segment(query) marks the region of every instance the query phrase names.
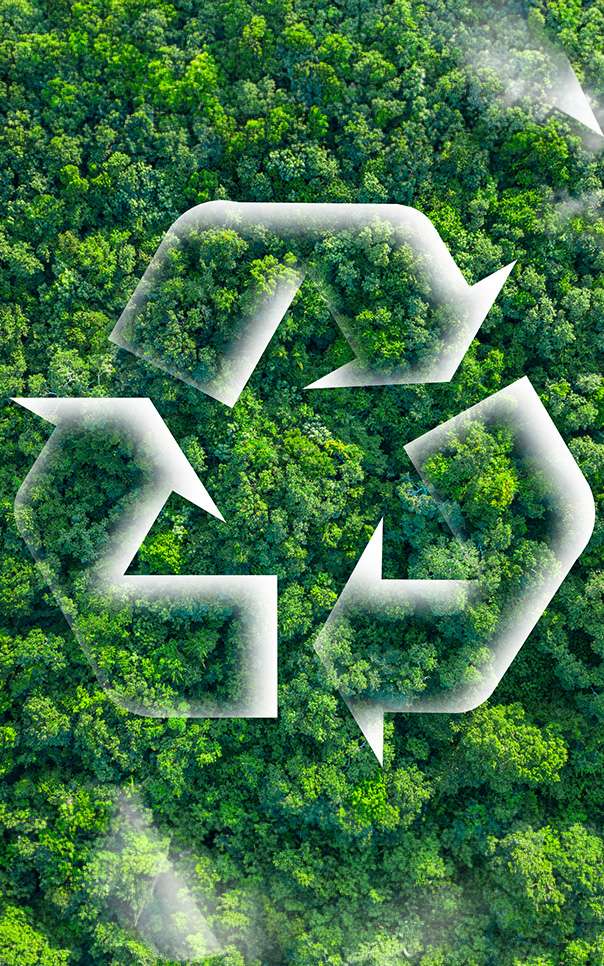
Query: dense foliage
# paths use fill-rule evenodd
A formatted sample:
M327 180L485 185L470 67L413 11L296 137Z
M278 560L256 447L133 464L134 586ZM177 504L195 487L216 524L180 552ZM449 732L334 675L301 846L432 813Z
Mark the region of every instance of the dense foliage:
M513 16L528 17L561 43L596 100L604 95L604 1L539 0L477 4L456 0L0 0L1 315L2 555L0 582L0 830L0 962L8 966L165 963L105 903L99 860L121 789L138 793L189 879L224 950L209 961L233 964L420 964L424 966L570 966L604 963L604 697L604 538L600 518L590 544L489 702L467 715L400 715L387 718L385 766L382 771L314 653L312 643L381 516L385 516L385 576L466 576L481 556L521 578L521 540L539 530L538 500L517 474L508 439L483 433L429 469L464 506L469 541L457 546L404 451L404 444L522 376L528 375L590 483L600 511L604 497L604 332L603 157L577 124L555 112L545 116L528 94L509 104L500 77L467 54L484 28L514 34ZM173 496L153 528L133 565L141 573L276 573L280 578L279 720L188 720L139 717L116 706L99 684L15 526L13 498L51 429L7 400L10 395L150 396L226 518L224 524ZM385 202L413 205L432 219L470 283L517 259L518 263L451 384L307 392L302 388L351 356L316 284L305 282L240 400L232 410L111 345L109 334L169 225L189 206L221 197L244 201ZM73 468L102 464L104 447L87 442L75 452L45 513L70 569L87 561L89 529L117 492ZM207 274L199 281L218 327L228 324L240 269L236 239L219 237L220 290ZM332 247L325 262L328 283L343 277L397 287L382 269L383 247L369 241L363 253ZM411 659L402 647L400 675L439 671L438 648L415 626ZM174 682L186 677L190 651L173 634L167 644ZM124 881L135 893L145 858L135 835ZM404 331L376 299L388 345ZM261 286L274 266L254 254L255 278ZM78 489L86 487L94 513L79 512ZM370 345L380 327L365 318ZM412 305L409 288L393 294Z

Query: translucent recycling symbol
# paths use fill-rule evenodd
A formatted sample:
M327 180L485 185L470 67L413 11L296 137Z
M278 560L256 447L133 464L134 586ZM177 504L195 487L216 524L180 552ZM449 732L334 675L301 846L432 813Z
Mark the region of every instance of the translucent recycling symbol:
M127 571L172 491L222 521L223 517L150 399L136 398L34 398L14 400L54 424L55 430L18 491L14 507L18 526L99 679L116 703L137 714L166 717L277 717L277 576L245 575L138 576ZM452 378L512 268L512 263L470 287L431 222L415 209L396 205L208 203L190 210L170 228L110 337L114 342L227 405L234 406L305 277L315 280L354 354L354 359L305 388L310 389L447 382ZM464 712L488 699L590 538L596 516L588 484L528 379L523 378L406 445L405 449L455 536L463 540L463 518L435 483L432 469L443 455L468 439L480 427L503 433L539 485L547 525L538 560L527 563L524 578L509 594L498 621L484 633L481 659L446 687L420 695L396 687L383 690L350 679L342 657L384 622L403 628L410 622L475 617L489 586L489 573L470 579L384 579L382 572L383 520L377 526L314 644L329 680L338 690L380 762L383 757L383 725L385 712ZM423 294L425 311L393 358L367 332L361 294L338 269L340 253L362 262L368 241L390 255L383 263L410 271ZM101 448L104 436L119 440L127 457L115 480L98 479L88 493L93 513L103 509L112 520L108 534L92 529L83 565L74 576L65 563L70 551L67 535L58 550L52 543L53 529L72 517L74 465L70 448L74 434ZM178 636L197 641L191 622L229 645L230 680L215 681L210 667L168 689L145 678L144 669L157 659L170 670L169 650ZM123 671L119 640L133 634L148 645L150 626L164 625L176 621L159 657L151 644L140 656L140 667ZM236 305L219 279L237 271L247 282ZM50 492L57 521L47 519ZM195 281L200 269L211 291ZM129 477L129 459L138 471ZM228 258L220 245L228 238Z

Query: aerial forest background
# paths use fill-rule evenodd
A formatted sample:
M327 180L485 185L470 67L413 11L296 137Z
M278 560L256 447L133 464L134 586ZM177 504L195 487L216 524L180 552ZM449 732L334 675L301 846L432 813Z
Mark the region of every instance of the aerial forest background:
M404 449L405 443L527 375L592 488L599 514L604 500L604 141L542 101L550 67L547 55L523 50L524 27L539 32L568 57L596 109L604 107L604 0L533 0L521 3L419 0L0 0L0 485L2 544L0 574L0 965L5 966L124 966L188 961L216 966L604 966L604 534L600 514L590 543L489 701L467 714L388 714L382 769L314 651L313 643L382 515L385 521L384 572L387 577L463 578L485 567L495 587L506 587L533 569L545 517L538 481L525 478L507 435L481 430L431 466L439 484L464 511L466 537L456 541ZM224 524L173 494L140 550L130 572L144 574L277 574L279 579L279 718L271 719L146 718L118 707L99 682L15 524L14 497L53 428L11 402L11 396L149 396L225 517ZM450 383L309 391L303 388L352 356L317 284L305 281L241 397L231 409L110 343L109 335L170 224L193 205L213 200L394 203L416 207L431 219L470 284L516 260L515 267ZM218 613L199 630L185 621L89 622L107 674L130 688L231 688L238 643ZM368 350L394 364L409 348L409 334L430 330L431 307L410 263L370 231L356 245L332 244L323 261L327 278L356 313ZM132 478L128 454L98 432L74 440L45 496L43 534L53 561L74 586ZM235 232L216 232L175 269L148 336L159 340L169 317L176 356L191 348L187 333L227 327L250 274L260 288L274 284L276 258L247 249ZM455 633L412 622L403 632L363 625L343 656L347 678L368 687L387 643L384 674L397 690L444 687L475 658L498 615L497 593ZM170 902L144 914L145 892L174 868L214 939L205 951L201 934L181 943L187 909L162 922Z

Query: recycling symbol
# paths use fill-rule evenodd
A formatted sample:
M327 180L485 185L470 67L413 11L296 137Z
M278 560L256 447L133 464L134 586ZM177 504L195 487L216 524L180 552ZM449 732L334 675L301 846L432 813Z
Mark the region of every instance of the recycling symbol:
M169 497L175 492L221 522L224 517L149 398L19 398L14 401L54 424L54 430L18 491L14 508L19 529L98 678L116 703L136 714L160 717L277 717L278 591L277 575L136 575L127 571ZM234 406L306 277L317 282L355 358L305 388L315 391L333 388L450 382L513 267L512 263L470 287L432 223L416 209L398 205L352 204L257 204L219 201L193 207L171 226L110 337L113 342L228 406ZM423 694L356 688L341 669L342 642L363 645L363 627L379 627L380 621L434 621L465 614L481 604L489 574L469 579L384 579L382 565L384 522L380 521L313 644L330 683L337 689L381 764L385 713L465 712L488 699L590 539L595 519L594 501L588 483L526 376L407 444L404 449L455 536L462 538L463 519L439 489L432 470L443 453L469 437L477 425L505 431L520 457L540 479L549 524L542 555L504 605L499 622L485 633L481 663L450 686ZM358 326L358 292L351 293L325 266L334 245L352 246L368 232L415 269L432 308L434 325L403 358L384 359L368 350ZM182 681L182 696L141 685L136 677L120 685L113 674L120 660L118 647L109 661L95 646L109 635L127 634L128 620L164 622L171 613L208 623L216 635L230 635L236 654L236 687L221 681L221 700ZM85 565L69 587L60 558L45 545L44 495L57 486L57 467L61 467L65 501L69 501L67 451L74 433L118 438L141 471L130 480L125 470L120 488L106 487L112 526L90 551ZM241 243L241 257L270 268L270 280L242 294L239 304L222 306L229 323L212 332L201 304L196 338L183 334L177 312L171 314L157 294L170 288L174 271L203 260L203 244L218 230L231 232Z

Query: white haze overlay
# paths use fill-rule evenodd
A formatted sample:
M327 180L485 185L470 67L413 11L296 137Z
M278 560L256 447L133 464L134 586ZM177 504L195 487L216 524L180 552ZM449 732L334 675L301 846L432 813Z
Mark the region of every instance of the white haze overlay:
M56 428L20 488L15 499L15 514L19 529L98 678L114 702L137 714L154 717L277 717L277 576L245 575L138 576L125 574L169 496L173 491L222 521L223 517L149 398L18 398L16 402L54 424ZM165 602L166 606L206 603L235 607L240 615L243 632L243 693L239 700L219 706L212 699L165 706L143 704L121 694L103 677L80 630L73 603L67 599L54 571L41 554L35 521L35 504L31 497L49 484L47 478L53 459L73 431L96 428L117 433L136 446L137 463L144 468L144 478L135 499L129 500L126 511L113 530L101 558L82 568L91 589L100 594L109 607L131 601L140 609L148 602Z
M602 205L604 201L604 189L597 189L578 196L572 196L566 192L555 199L555 211L559 220L564 223L576 218L584 218L590 223L602 219Z
M497 85L497 96L508 106L530 101L538 117L545 118L553 108L576 120L595 136L594 146L601 147L603 134L588 97L583 89L571 64L563 49L551 40L539 24L525 20L522 15L503 10L495 17L487 17L484 8L478 8L478 15L472 26L461 29L455 39L465 62L483 74L488 73Z
M441 693L388 700L366 700L342 696L380 763L383 764L383 729L385 712L464 712L474 709L491 695L589 540L595 523L595 507L590 487L540 400L529 379L525 377L406 445L405 449L420 476L428 458L446 449L448 439L454 434L463 436L476 420L510 428L517 450L528 465L546 479L552 502L551 531L548 536L548 553L517 598L509 602L489 644L490 655L476 678ZM383 521L381 520L315 642L315 650L330 674L330 643L342 622L361 612L379 614L395 607L404 607L407 612L442 614L463 610L469 600L480 596L480 581L448 580L384 580L382 573ZM441 512L454 533L451 511L441 504ZM429 481L424 480L437 500Z
M567 193L561 194L555 199L554 218L550 231L552 235L571 226L574 238L580 231L582 244L588 243L604 250L604 190L599 189L586 192L578 196L572 196ZM580 220L580 224L572 225L575 220Z
M158 956L173 961L194 961L221 952L221 947L199 906L183 873L176 868L169 856L169 840L154 827L150 813L137 796L120 793L117 798L116 811L109 834L96 852L86 870L86 882L93 892L95 904L101 907L105 915L141 941Z
M187 243L188 235L212 228L233 229L243 238L263 228L282 239L319 239L329 232L361 232L368 227L386 223L397 246L407 244L418 258L427 277L433 302L450 310L454 323L429 361L419 366L405 365L387 373L355 359L306 387L312 389L440 382L450 381L513 267L512 263L473 285L469 285L430 220L416 209L400 205L375 204L245 203L229 201L212 201L194 207L181 216L169 229L110 336L114 343L229 406L235 404L292 302L310 267L300 262L284 271L273 292L257 298L253 310L240 320L237 332L223 353L217 375L208 379L197 379L190 371L167 360L160 346L146 344L142 315L147 304L161 287L163 270L175 251ZM354 334L335 307L330 305L333 315L354 352L358 355Z

